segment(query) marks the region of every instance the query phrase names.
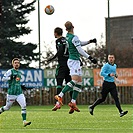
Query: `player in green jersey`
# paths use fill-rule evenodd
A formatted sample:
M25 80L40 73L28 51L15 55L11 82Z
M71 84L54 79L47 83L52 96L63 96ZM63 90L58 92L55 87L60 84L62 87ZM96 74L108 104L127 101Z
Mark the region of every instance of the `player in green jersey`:
M20 60L18 58L14 58L12 61L13 68L8 70L4 75L2 79L4 81L8 81L9 87L7 92L7 96L6 105L0 108L0 114L4 112L5 111L9 110L14 102L17 101L21 107L22 110L21 111L23 122L24 127L31 124L31 122L26 121L26 102L25 97L22 91L22 87L20 83L21 76L21 72L18 70L20 66Z
M97 42L96 39L88 40L90 41L81 42L77 36L75 35L74 34L74 28L73 24L69 21L68 20L65 24L66 29L68 33L67 32L66 38L68 42L69 60L68 58L67 64L70 70L70 73L72 80L66 84L66 85L60 93L60 94L55 96L55 99L59 101L61 105L63 105L62 100L63 95L67 92L69 91L73 91L71 102L68 104L70 108L69 114L71 114L75 111L80 112L80 111L76 105L76 101L78 94L81 90L82 80L82 72L80 64L80 55L84 56L85 57L91 61L92 63L96 64L97 62L97 60L92 58L91 56L84 51L84 50L80 47L91 43L95 43Z

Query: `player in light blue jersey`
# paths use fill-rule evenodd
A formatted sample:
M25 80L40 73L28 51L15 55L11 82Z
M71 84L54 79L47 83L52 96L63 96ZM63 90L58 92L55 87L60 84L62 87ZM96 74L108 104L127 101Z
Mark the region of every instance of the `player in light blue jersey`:
M101 93L102 97L98 99L90 106L89 107L90 114L93 115L94 108L101 103L104 102L109 92L113 98L114 98L116 106L117 107L120 114L120 118L121 117L128 113L128 111L123 111L121 108L119 100L117 91L115 82L115 78L119 77L118 76L116 73L116 70L117 66L114 62L115 60L115 56L113 54L109 54L108 57L108 62L104 65L103 66L101 70L100 75L103 77L104 81L102 86L102 90Z

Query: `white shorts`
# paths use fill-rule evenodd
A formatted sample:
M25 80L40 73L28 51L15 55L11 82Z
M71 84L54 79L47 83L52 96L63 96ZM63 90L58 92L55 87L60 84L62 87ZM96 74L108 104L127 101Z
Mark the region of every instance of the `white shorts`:
M82 76L82 70L80 65L80 61L78 60L76 60L68 59L67 64L70 70L70 75L73 76L75 75Z
M21 108L25 108L26 106L26 100L24 94L16 95L11 95L7 94L7 99L6 106L10 106L9 107L16 101L18 102L21 107Z

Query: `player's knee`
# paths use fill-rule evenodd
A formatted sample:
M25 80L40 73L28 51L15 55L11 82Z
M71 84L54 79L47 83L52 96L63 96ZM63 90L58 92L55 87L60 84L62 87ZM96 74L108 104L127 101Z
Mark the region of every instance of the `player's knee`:
M26 108L26 103L24 103L20 105L22 110L25 110Z
M82 82L76 82L78 83L74 86L73 90L75 90L79 92L81 92Z
M75 81L76 83L82 81L82 78L76 75L77 76L72 76L72 81Z
M73 88L73 85L74 87L77 83L77 81L75 80L73 80L69 82L68 81L67 85L72 88Z
M5 106L3 107L4 111L5 111L9 110L11 107L12 106Z
M115 102L119 101L119 99L120 98L116 97L114 98Z
M22 114L26 114L26 107L22 108L21 112Z
M105 98L102 98L100 99L102 103L103 102L105 101Z
M62 88L57 88L57 94L59 94L61 92Z
M82 82L78 82L77 85L82 86Z
M22 105L21 106L22 111L24 109L26 109L26 104Z
M78 83L78 80L72 80L73 83L76 84Z

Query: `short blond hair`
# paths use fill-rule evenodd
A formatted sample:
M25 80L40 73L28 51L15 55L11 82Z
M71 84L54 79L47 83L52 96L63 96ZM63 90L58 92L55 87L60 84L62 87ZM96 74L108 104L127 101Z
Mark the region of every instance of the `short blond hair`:
M74 28L73 24L69 21L68 20L65 24L66 30L69 31L73 28Z
M16 62L16 60L20 62L20 59L18 58L14 58L12 61L12 66L15 60Z

